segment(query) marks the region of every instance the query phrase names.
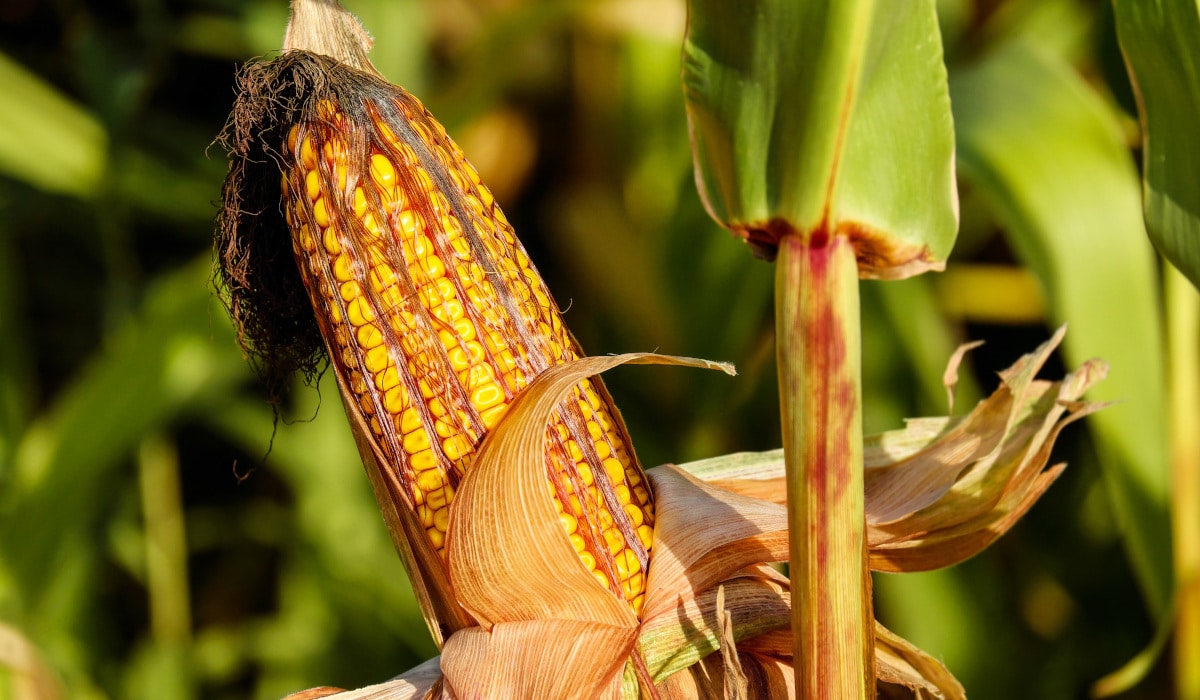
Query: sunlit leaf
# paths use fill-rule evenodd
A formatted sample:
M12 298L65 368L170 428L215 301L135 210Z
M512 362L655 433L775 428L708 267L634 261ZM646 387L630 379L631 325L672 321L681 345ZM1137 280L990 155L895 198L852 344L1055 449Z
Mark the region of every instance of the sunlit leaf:
M855 236L861 272L870 277L902 277L940 266L952 245L957 226L957 198L954 180L953 136L935 3L920 0L900 3L844 2L834 3L761 0L748 4L692 0L684 49L684 82L699 186L712 216L771 257L774 240L788 227L806 236L818 231Z
M1064 346L1067 362L1078 366L1091 357L1101 356L1114 368L1110 378L1092 394L1097 401L1119 400L1124 403L1096 416L1091 423L1100 442L1097 451L1121 531L1146 598L1153 609L1161 610L1167 601L1172 578L1170 561L1161 328L1153 251L1145 235L1134 165L1113 114L1081 77L1059 59L1015 39L951 75L960 164L964 176L989 201L1019 254L1045 286L1054 323L1070 322L1072 331Z
M1137 94L1143 137L1143 193L1147 230L1157 248L1199 288L1200 284L1200 132L1196 121L1200 113L1200 6L1195 2L1139 2L1132 0L1117 0L1114 4L1121 47Z

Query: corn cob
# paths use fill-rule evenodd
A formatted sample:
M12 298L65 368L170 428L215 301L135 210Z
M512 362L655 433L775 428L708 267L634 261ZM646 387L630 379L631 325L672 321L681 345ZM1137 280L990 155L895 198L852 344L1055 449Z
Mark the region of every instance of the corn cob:
M371 95L354 105L324 100L287 133L282 193L295 256L337 372L357 399L357 408L404 485L429 542L442 553L454 493L484 435L502 419L516 395L542 370L578 357L580 352L549 293L489 191L438 122L409 94L395 87L383 95ZM642 607L654 516L651 494L615 408L597 379L576 385L572 398L559 406L545 441L549 484L563 526L581 560L601 584L624 597L637 612Z

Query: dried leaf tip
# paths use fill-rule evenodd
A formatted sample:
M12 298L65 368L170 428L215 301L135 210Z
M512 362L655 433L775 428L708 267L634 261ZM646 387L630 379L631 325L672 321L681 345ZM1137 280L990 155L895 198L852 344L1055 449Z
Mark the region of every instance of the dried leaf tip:
M357 18L345 9L335 0L293 0L290 17L283 43L284 51L302 50L331 57L358 70L381 77L369 59L368 54L373 44L373 39Z

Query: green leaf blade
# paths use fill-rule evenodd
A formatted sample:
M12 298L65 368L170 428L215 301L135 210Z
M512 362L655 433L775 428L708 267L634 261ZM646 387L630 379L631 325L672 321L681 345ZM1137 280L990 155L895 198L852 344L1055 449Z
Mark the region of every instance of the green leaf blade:
M1154 246L1200 289L1200 130L1196 126L1200 108L1200 13L1200 4L1193 2L1134 2L1121 0L1114 2L1119 40L1138 99L1144 143L1143 193L1147 228Z

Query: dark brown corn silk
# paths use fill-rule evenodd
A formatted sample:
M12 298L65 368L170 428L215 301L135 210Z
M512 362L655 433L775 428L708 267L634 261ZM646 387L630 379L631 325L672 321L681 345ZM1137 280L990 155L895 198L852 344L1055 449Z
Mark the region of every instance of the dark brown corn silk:
M218 239L220 270L244 347L270 369L313 371L324 346L346 394L347 409L357 414L402 489L404 502L437 552L443 550L450 503L483 438L503 418L516 395L541 371L581 355L548 291L487 188L439 123L406 91L325 57L295 50L270 63L252 65L243 73L241 92L226 138L233 155ZM583 563L605 587L621 594L637 611L643 603L654 516L652 497L619 415L599 379L581 382L557 411L546 437L547 477L564 527Z

